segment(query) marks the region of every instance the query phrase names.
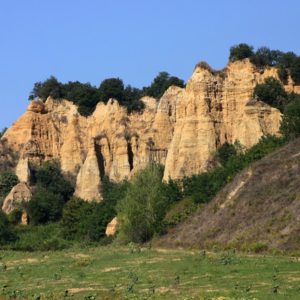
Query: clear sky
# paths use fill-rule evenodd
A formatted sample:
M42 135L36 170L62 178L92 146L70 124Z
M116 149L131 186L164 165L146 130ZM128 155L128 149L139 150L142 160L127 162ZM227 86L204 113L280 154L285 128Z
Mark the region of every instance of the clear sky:
M0 129L11 125L25 110L28 103L28 96L35 82L43 80L54 74L60 81L78 80L98 85L103 79L111 77L121 77L125 83L140 87L149 84L159 71L165 71L187 80L191 74L196 63L203 59L215 68L223 68L227 61L230 46L244 41L256 47L264 46L285 51L290 50L300 54L299 22L300 0L144 0L0 0Z

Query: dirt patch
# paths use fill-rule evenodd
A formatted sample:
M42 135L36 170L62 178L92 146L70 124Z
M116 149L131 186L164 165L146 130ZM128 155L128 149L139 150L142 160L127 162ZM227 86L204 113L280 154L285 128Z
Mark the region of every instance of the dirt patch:
M111 267L109 268L105 268L102 272L106 273L107 272L112 272L121 270L121 268L119 267Z

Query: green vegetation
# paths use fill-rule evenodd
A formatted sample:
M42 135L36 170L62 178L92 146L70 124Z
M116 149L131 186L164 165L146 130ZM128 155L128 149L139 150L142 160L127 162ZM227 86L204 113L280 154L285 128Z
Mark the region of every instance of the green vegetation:
M292 139L300 136L300 96L298 95L294 95L293 94L294 98L286 107L285 106L284 113L281 125L281 131L288 139Z
M266 103L273 107L278 108L281 112L285 112L285 108L289 103L294 102L300 101L300 95L293 93L287 93L284 88L280 81L272 77L267 77L264 82L255 86L253 93L253 97Z
M1 210L0 211L0 244L6 244L15 240L16 238L15 233L14 235L13 229L7 218L6 214Z
M0 174L0 199L2 199L3 200L15 185L19 182L18 178L15 174L10 171L5 171Z
M256 98L270 105L271 106L283 111L285 106L289 100L288 99L288 94L284 89L284 88L281 83L281 82L272 77L268 77L263 83L259 84L256 85L253 94L254 98Z
M241 59L249 58L254 65L258 68L263 68L267 66L276 66L278 69L278 74L280 79L285 83L287 83L288 75L290 73L291 77L295 84L300 84L300 57L292 52L284 52L277 50L272 50L267 47L260 47L255 52L252 46L243 43L234 46L230 48L229 60L232 61L243 60Z
M163 172L163 168L154 164L153 164L142 170L135 176L130 184L123 200L119 204L117 208L118 212L118 219L120 223L120 230L119 235L122 240L135 242L139 243L147 241L156 233L159 233L162 229L162 221L169 205L169 199L166 192L165 183L162 182Z
M215 253L202 251L163 251L141 248L134 245L125 248L114 246L91 248L72 248L54 252L31 252L1 251L0 276L1 294L10 299L135 299L217 299L222 297L229 299L299 299L300 264L297 258L279 256L241 255L232 251Z
M146 88L144 88L144 91L145 95L153 97L159 99L169 87L173 85L176 86L181 87L185 87L184 81L176 77L172 76L171 76L166 72L160 72L155 78L150 86Z
M60 220L65 202L67 202L73 194L74 190L71 184L65 179L61 173L59 166L55 163L49 161L44 163L42 167L38 168L34 173L34 181L36 185L36 190L30 202L26 205L26 209L28 213L30 223L36 225L41 224L45 224L50 222L54 222Z
M223 165L210 171L184 178L182 182L183 188L183 195L186 197L190 197L197 203L206 203L210 201L227 183L231 181L236 174L254 162L262 158L281 146L285 144L285 139L283 138L272 136L265 136L267 137L262 137L259 143L244 152L239 152L237 144L236 153L235 155L232 147L226 146L221 147L216 156L219 157L221 152Z
M253 49L253 47L248 45L244 43L242 43L231 47L230 50L229 60L231 61L235 61L240 60L247 58L251 58L254 54Z
M50 96L56 99L64 98L70 100L78 106L79 113L85 116L92 114L98 102L102 102L106 103L111 98L117 99L121 105L126 107L129 113L136 111L140 111L144 108L144 104L139 100L144 96L151 96L159 99L171 84L182 87L184 86L184 81L176 77L170 75L166 72L161 72L154 80L150 86L142 89L135 88L128 85L125 88L123 81L118 78L111 78L103 80L98 88L88 83L83 84L77 81L64 84L60 82L53 76L52 76L43 82L38 82L34 84L34 87L29 97L30 101L36 98L39 98L45 101L49 95Z

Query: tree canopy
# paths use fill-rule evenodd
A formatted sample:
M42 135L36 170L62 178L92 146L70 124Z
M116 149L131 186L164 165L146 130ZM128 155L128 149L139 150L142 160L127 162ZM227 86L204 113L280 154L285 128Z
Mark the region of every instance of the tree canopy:
M81 115L87 116L93 113L97 103L102 102L106 103L111 98L118 100L121 105L126 107L129 113L143 110L145 104L140 99L144 96L151 96L157 99L159 99L168 88L173 85L184 87L184 81L174 76L170 76L167 72L160 72L149 87L145 87L142 89L136 88L129 85L125 86L123 81L119 78L109 78L102 81L98 88L88 83L81 83L78 81L70 81L64 84L60 82L53 76L47 79L43 82L38 82L34 84L34 87L29 97L29 101L38 98L44 101L50 96L55 99L68 99L78 106L78 110Z

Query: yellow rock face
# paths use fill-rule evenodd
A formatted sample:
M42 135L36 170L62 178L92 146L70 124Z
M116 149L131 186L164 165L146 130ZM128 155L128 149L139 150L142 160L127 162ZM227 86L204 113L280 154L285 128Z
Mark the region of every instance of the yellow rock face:
M206 170L217 147L226 141L233 143L237 140L247 148L257 143L261 136L267 134L278 134L281 117L280 111L251 98L256 83L260 83L269 76L277 77L277 69L269 68L259 72L247 59L229 64L222 72L214 72L199 66L195 70L185 89L171 86L158 102L150 97L143 97L146 108L142 113L128 114L125 108L119 105L117 101L112 99L107 104L99 103L91 116L87 118L79 115L76 106L67 100L57 101L50 98L44 103L32 103L27 110L4 135L6 142L12 150L20 154L20 169L26 178L25 160L39 164L45 160L55 159L59 161L63 171L77 180L76 195L87 200L100 199L101 178L108 175L111 180L119 181L127 177L130 178L136 171L152 161L166 165L164 179L177 178L198 173ZM290 83L285 88L296 92L297 88Z

